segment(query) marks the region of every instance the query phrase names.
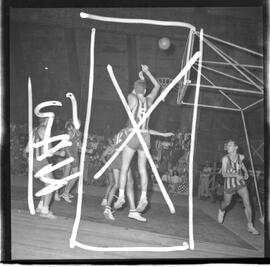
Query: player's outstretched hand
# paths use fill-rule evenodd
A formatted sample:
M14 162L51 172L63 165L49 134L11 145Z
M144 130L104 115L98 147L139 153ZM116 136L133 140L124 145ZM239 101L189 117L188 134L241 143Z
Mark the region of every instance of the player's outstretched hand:
M145 80L143 74L142 70L141 72L140 70L139 75L140 80Z
M143 65L142 63L141 68L142 66L142 71L145 72L145 73L149 71L149 67L147 65Z

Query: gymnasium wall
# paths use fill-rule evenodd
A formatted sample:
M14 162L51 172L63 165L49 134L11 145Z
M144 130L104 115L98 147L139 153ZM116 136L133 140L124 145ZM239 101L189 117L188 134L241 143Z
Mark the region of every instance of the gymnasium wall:
M54 110L63 118L71 118L71 107L69 99L64 98L67 92L72 92L78 101L80 118L84 120L88 89L90 30L92 26L96 28L94 88L91 128L98 128L110 124L117 128L122 127L127 118L118 97L106 71L106 65L111 64L121 88L126 96L131 90L141 64L148 64L152 73L157 77L166 77L173 78L178 74L186 43L188 31L184 29L139 25L115 24L84 20L78 16L81 11L113 17L140 18L181 21L189 23L195 26L197 30L203 28L205 33L248 48L262 52L263 48L263 30L262 11L261 7L230 7L212 8L147 8L67 9L11 9L10 20L10 111L11 121L22 122L27 122L27 78L31 77L33 91L34 105L43 101L55 99L63 102L63 107ZM216 111L200 109L197 136L198 151L197 156L197 161L214 160L219 157L215 152L218 142L228 138L243 139L244 134L240 115L233 112ZM177 90L174 90L160 106L154 111L150 124L152 128L159 130L174 129L186 127L191 128L192 108L176 105ZM263 123L264 119L262 107L249 114L247 120L250 134L253 139L264 137ZM263 63L259 58L229 47L225 45L222 49L243 64L259 65ZM200 101L207 104L226 106L230 103L220 94L206 90L202 90ZM205 72L219 86L241 86L237 81L232 82L220 75ZM158 40L166 35L171 41L171 48L165 52L158 47ZM253 99L247 95L230 95L234 100L239 102L241 106L248 105ZM205 46L204 53L204 59L215 61L221 60L210 48ZM193 101L194 90L190 87L184 101ZM235 70L224 69L218 69L235 75ZM191 76L194 80L196 76L193 70ZM255 75L262 75L258 71L254 70ZM199 48L196 41L193 48Z

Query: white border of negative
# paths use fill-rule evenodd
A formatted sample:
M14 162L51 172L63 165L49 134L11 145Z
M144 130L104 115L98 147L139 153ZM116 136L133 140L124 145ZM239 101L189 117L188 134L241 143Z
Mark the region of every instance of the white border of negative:
M197 115L201 73L202 49L203 32L201 29L200 36L200 51L193 56L193 62L189 62L174 80L173 83L177 78L181 79L187 72L195 62L199 58L199 67L197 75L197 82L194 105L191 139L191 145L189 163L189 244L184 241L182 246L158 247L97 247L85 245L76 240L81 216L83 183L83 177L82 172L79 178L78 185L78 198L77 202L76 215L70 239L70 247L73 248L76 246L86 250L97 251L145 251L158 252L181 251L189 249L194 250L193 221L193 198L192 194L193 188L193 161L194 153L195 135ZM89 128L91 113L94 73L94 53L95 29L92 29L91 33L90 50L90 59L89 82L88 100L82 147L81 151L80 170L84 168L85 153L86 149L88 132ZM138 23L165 26L171 26L186 27L195 30L195 28L191 25L179 22L133 19L125 19L105 17L81 13L81 18L89 18L97 20L113 22L130 23ZM163 99L169 92L170 88L167 87L159 97Z

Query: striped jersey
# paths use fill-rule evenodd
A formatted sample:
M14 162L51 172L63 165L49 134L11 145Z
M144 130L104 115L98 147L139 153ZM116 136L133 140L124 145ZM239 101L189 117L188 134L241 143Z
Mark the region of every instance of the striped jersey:
M127 137L129 133L127 129L125 128L123 129L122 129L114 136L113 140L113 144L108 146L107 149L107 154L106 159L108 160L115 152L121 145ZM122 153L118 154L121 155L121 154Z
M33 141L34 143L38 143L38 142L42 141L42 139L39 134L39 132L38 132L41 127L44 127L45 129L45 126L38 126L38 127L34 129L33 134ZM34 159L36 159L41 155L44 153L44 148L42 145L41 147L35 148L34 153Z
M115 136L114 139L114 143L113 145L114 149L118 149L127 137L129 134L129 132L127 128L123 128L125 129L121 129Z
M149 99L145 98L145 102L143 103L136 94L133 94L136 98L137 99L135 107L131 110L131 111L136 122L137 123L143 118L149 107L148 100ZM142 130L148 130L149 118L149 116L140 128ZM132 127L132 125L130 121L129 123L129 127Z
M244 179L241 179L240 181L234 177L225 177L224 186L225 193L226 192L231 193L236 191L245 186L245 182ZM226 169L226 173L231 174L237 174L241 175L242 173L242 164L243 164L240 158L240 157L239 153L235 162L232 161L228 155L226 156L228 160L227 163Z

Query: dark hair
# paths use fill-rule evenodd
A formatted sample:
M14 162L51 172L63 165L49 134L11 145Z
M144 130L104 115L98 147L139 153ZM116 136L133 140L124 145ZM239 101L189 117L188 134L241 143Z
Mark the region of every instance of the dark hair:
M71 128L69 127L75 128L74 124L72 122L68 121L65 126L66 129Z
M146 88L146 82L142 80L138 80L134 82L134 89L137 94L142 93L144 93L144 91Z
M230 139L225 143L228 144L229 142L233 142L235 146L238 146L237 142L232 139Z
M179 176L178 171L174 170L173 173L173 175L177 175L178 177L178 174Z

